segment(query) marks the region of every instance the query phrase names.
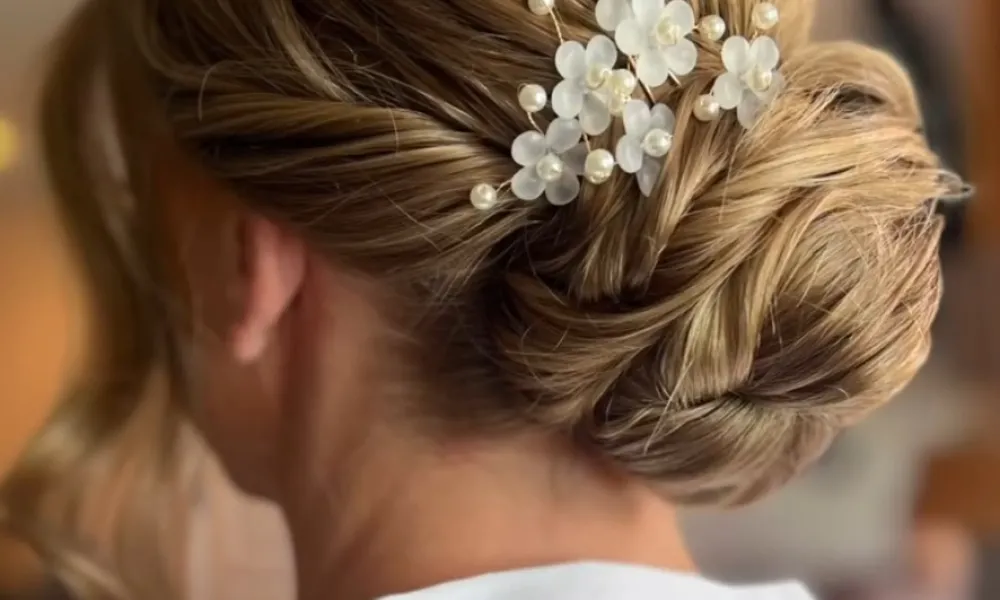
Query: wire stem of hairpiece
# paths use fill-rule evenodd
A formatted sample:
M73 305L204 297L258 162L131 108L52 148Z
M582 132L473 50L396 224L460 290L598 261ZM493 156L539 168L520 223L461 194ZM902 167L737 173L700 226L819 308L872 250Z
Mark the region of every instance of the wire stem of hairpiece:
M535 130L544 135L545 131L540 127L533 114L528 113L528 119L531 124L535 129Z
M562 44L566 41L563 34L561 24L559 19L555 7L549 13L554 25L555 30L560 44Z
M651 89L644 83L640 82L640 86L646 96L648 101L652 104L657 103ZM637 73L637 65L635 59L629 56L628 61L633 73Z

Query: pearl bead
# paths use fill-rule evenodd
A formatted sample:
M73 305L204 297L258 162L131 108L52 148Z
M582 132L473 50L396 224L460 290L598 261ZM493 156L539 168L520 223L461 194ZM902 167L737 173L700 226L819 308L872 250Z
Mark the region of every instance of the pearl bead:
M631 100L631 95L624 95L614 94L608 100L607 105L610 114L615 117L620 117L623 115L625 106Z
M609 86L614 95L621 96L631 97L635 90L638 84L636 76L629 69L621 69L613 71Z
M763 69L756 65L746 74L745 79L746 83L751 90L760 93L766 92L772 85L774 78L773 71Z
M655 158L660 158L666 155L672 147L673 143L673 136L668 132L662 129L656 128L649 131L644 138L642 142L642 147L645 154Z
M592 90L597 90L602 88L609 80L612 74L611 70L609 68L597 66L593 66L587 69L585 77L586 85Z
M710 41L717 42L723 38L727 30L727 26L725 21L720 15L708 15L700 20L699 30L704 37Z
M564 170L564 165L561 159L557 156L553 154L546 154L536 165L536 171L539 177L545 182L550 183L557 181L562 177Z
M555 0L529 0L528 5L531 11L536 15L542 16L550 14L554 8Z
M471 189L470 196L470 200L473 206L480 210L489 210L496 206L498 202L498 193L495 187L488 184L478 184Z
M585 163L584 174L587 180L594 184L600 184L605 182L610 178L613 173L616 162L614 157L608 150L602 149L597 149L590 152L587 157Z
M668 17L664 17L655 25L655 38L661 45L668 46L676 45L683 38L683 33L679 25Z
M696 118L704 122L714 121L720 118L722 113L722 108L718 101L711 95L702 95L697 100L693 111Z
M519 91L518 100L521 108L531 115L544 109L547 103L548 99L546 90L542 86L535 84L524 85Z
M772 2L763 2L755 7L753 13L753 22L754 26L761 30L766 31L771 29L778 24L780 16L778 8Z

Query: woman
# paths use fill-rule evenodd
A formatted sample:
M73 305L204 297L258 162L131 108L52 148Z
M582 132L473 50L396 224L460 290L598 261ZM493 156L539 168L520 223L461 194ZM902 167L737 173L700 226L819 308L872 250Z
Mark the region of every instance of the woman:
M699 578L675 524L675 507L748 503L787 480L821 454L834 437L904 387L927 355L939 290L937 198L946 193L937 160L924 141L915 95L903 71L888 57L860 46L808 44L812 2L739 0L558 0L454 2L450 0L91 0L69 29L49 83L43 112L52 176L93 281L101 341L94 368L4 489L10 523L40 544L79 594L148 598L167 595L174 566L183 510L167 492L184 491L185 423L192 422L241 488L280 504L294 540L299 598L450 600L493 598L806 598L799 586L732 589ZM127 194L114 186L90 106L95 90L110 89L128 184ZM151 548L167 560L160 570L141 553Z

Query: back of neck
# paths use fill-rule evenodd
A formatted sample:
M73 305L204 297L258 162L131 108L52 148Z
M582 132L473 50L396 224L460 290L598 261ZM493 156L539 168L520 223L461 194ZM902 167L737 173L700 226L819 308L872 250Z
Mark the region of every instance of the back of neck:
M376 450L363 459L337 469L339 476L310 490L294 490L283 503L295 545L300 600L367 600L490 572L579 561L603 561L646 565L678 571L695 570L677 527L675 509L646 487L604 472L545 441L531 440L500 449L450 448L443 454L412 451L395 456L390 445L365 445Z

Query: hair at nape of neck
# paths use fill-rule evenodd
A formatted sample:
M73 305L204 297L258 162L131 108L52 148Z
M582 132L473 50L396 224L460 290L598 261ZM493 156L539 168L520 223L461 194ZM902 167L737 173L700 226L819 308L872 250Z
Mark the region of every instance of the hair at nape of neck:
M689 0L673 0L667 3L638 0L599 0L595 8L597 24L607 33L594 33L586 43L565 39L555 0L527 0L531 14L549 18L560 43L553 63L562 80L550 90L535 82L521 84L517 98L532 127L512 142L511 157L521 169L509 180L497 186L484 182L472 187L469 200L476 209L488 211L500 204L507 191L519 200L532 201L544 195L550 204L560 206L575 201L581 190L581 179L598 186L609 180L617 169L635 176L642 196L650 196L674 142L675 114L670 107L656 102L658 88L670 82L679 87L698 63L698 47L690 37L697 33L708 43L720 43L731 29L721 15L705 15L697 22ZM772 2L762 2L754 7L752 22L759 34L751 40L737 34L726 39L721 49L725 72L718 75L710 93L698 97L692 114L703 123L719 120L727 110L736 110L739 122L748 130L784 87L784 79L778 69L781 57L777 42L763 34L778 25L780 11ZM596 147L595 138L605 133L616 118L622 120L625 132L613 149ZM549 107L555 117L544 130L537 118Z

